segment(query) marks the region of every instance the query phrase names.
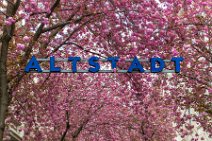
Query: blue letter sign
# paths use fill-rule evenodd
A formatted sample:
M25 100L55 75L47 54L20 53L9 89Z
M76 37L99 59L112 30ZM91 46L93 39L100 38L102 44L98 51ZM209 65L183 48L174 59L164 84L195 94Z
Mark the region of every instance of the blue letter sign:
M184 60L182 57L174 57L170 60L174 62L175 66L175 72L178 73L180 72L180 62Z
M79 57L73 57L63 58L55 59L55 57L50 57L50 59L46 58L45 59L41 58L37 59L33 55L32 57L25 68L25 72L30 73L28 72L33 71L47 73L55 72L62 73L89 73L87 72L96 73L115 73L115 72L122 73L132 73L136 72L145 73L157 73L161 72L166 73L180 73L181 67L180 69L180 64L184 59L181 57L174 57L170 60L164 60L158 57L150 58L150 60L144 59L139 59L135 56L134 59L126 59L125 61L126 63L121 65L122 64L117 64L119 60L119 57L109 57L105 59L101 59L95 56L90 57L87 61L89 62L87 62L89 66L86 70L77 69L77 62L81 62L82 61L84 62L84 58L83 60ZM71 60L72 64L72 65L71 69L66 70L62 70L62 68L54 66L56 61L70 62ZM42 70L40 66L38 61L49 61L49 65L50 69L48 70ZM165 69L165 62L173 62L175 70ZM104 66L100 67L100 65L99 61L110 63L111 67L111 69L110 70L106 69L109 65L101 64L102 65ZM149 66L146 67L151 69L150 70L144 69L142 64L140 63L142 62L146 62L146 64L149 63ZM65 68L69 65L64 65ZM115 71L112 69L116 69L116 68L118 69L114 72ZM126 65L129 65L127 69ZM119 69L121 68L126 68L124 69ZM131 64L127 63L131 62Z
M129 68L128 71L130 73L134 70L139 70L140 72L144 72L143 66L142 66L137 58L138 57L134 57L134 59Z
M89 64L89 65L94 66L89 68L89 72L90 72L94 73L99 71L100 67L99 63L95 61L98 61L99 59L99 58L94 56L92 57L88 60ZM94 67L94 68L93 69L93 67Z
M76 73L77 71L77 62L81 60L81 58L79 57L69 57L68 60L71 61L72 61L72 72Z
M55 57L50 57L50 72L60 72L60 67L55 67Z
M164 69L165 65L165 61L164 63L163 59L159 58L152 58L150 59L151 67L151 71L152 73L156 73L160 72ZM159 67L156 67L156 63L160 64L159 65Z
M36 59L35 56L32 56L31 60L30 60L25 68L25 72L27 72L27 73L31 71L29 70L36 70L38 72L42 72L41 68L40 67L39 63Z

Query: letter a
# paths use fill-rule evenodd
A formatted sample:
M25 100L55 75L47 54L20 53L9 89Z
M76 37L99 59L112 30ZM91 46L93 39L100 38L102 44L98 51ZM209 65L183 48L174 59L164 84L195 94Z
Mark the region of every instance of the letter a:
M36 70L38 72L42 72L41 68L40 67L39 62L37 61L35 56L32 56L31 60L28 62L27 66L26 66L24 71L27 73L29 73L31 69Z
M130 73L134 70L139 70L139 72L144 72L143 66L141 65L137 57L134 57L134 59L129 68L128 71Z

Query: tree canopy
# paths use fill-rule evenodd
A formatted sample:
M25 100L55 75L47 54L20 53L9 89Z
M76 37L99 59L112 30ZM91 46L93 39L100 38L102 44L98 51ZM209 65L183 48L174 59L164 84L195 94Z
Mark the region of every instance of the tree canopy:
M88 141L92 140L101 141L109 140L132 141L174 141L178 135L183 139L192 134L192 140L204 140L205 137L198 132L198 128L202 128L210 138L212 134L212 67L211 26L212 22L211 11L212 1L206 0L78 0L0 0L0 130L0 141L8 137L7 130L11 127L15 127L24 132L23 140L59 140L63 141L68 140ZM134 73L113 73L107 74L99 73L95 74L89 73L82 74L78 73L63 74L59 73L25 73L24 69L29 59L33 56L40 58L48 58L52 56L60 58L66 58L70 56L79 56L83 58L88 58L93 55L102 58L117 56L127 59L137 56L143 59L158 57L165 59L180 56L184 57L180 73L169 74L165 73L154 74ZM122 60L116 65L120 68L125 69L130 65ZM49 68L48 62L41 62L41 68ZM70 69L70 64L60 62L59 65ZM173 69L173 64L165 63L169 69ZM85 69L88 65L81 63L79 67ZM148 63L143 66L149 68Z

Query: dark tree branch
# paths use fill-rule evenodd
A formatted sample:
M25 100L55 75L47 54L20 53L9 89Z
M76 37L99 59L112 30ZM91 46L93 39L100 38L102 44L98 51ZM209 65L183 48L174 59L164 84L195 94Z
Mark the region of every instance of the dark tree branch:
M21 65L21 66L26 63L29 58L30 54L32 51L32 47L33 47L35 43L38 39L42 33L42 32L44 25L42 22L41 24L38 28L33 37L33 38L29 44L28 48L26 48L25 53L25 55L20 63ZM53 5L50 10L51 10L49 14L46 15L46 18L49 18L58 5L59 5L60 1L61 0L56 0L54 4Z
M68 131L70 129L70 125L69 118L70 116L68 111L66 111L66 128L62 136L60 141L64 141Z
M99 53L97 53L93 51L88 50L83 47L82 46L77 44L78 43L70 42L65 43L69 45L74 45L80 49L88 53L90 53L98 56L104 58L108 58Z
M91 21L93 20L91 19L88 20L79 26L80 27L75 28L65 40L52 51L51 54L59 50L59 48L63 46L65 44L66 44L67 41L78 31L87 24ZM45 56L48 57L48 56L49 55Z
M7 17L9 17L9 15L8 15L4 12L0 10L0 14L1 13Z
M45 28L41 31L44 33L49 31L60 27L64 27L65 25L69 24L76 13L74 12L67 21L60 23L54 25L50 27ZM93 15L91 14L86 14L88 15L84 15L78 19L75 20L74 23L79 23L82 19L83 21L83 18Z

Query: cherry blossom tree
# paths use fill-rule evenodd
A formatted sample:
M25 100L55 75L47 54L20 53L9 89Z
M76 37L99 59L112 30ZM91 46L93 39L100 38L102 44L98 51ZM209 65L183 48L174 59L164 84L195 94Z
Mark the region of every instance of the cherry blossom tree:
M190 134L194 128L190 121L195 121L211 136L211 95L212 91L211 86L211 53L211 0L205 0L131 0L122 0L118 1L112 0L101 1L89 0L0 0L0 78L0 141L5 137L4 130L11 126L23 126L24 140L63 140L67 139L74 140L142 140L146 141L153 140L174 140L178 133L183 138ZM27 74L23 71L28 61L32 55L41 58L48 58L52 56L63 58L71 56L79 56L83 58L87 58L92 55L102 58L117 56L123 58L117 65L118 69L126 69L131 64L123 60L137 56L143 59L147 59L151 57L158 57L169 59L174 56L181 56L185 59L181 66L182 72L178 74L119 74L115 73L107 74ZM68 68L72 65L65 63L56 63L64 68ZM49 65L46 61L39 64L44 68L48 69ZM184 113L192 108L196 113L190 114ZM167 69L173 69L173 64L166 63ZM78 68L86 68L87 64L81 63ZM148 69L150 64L144 63L144 67ZM197 136L193 140L202 138ZM106 63L101 65L107 67Z

